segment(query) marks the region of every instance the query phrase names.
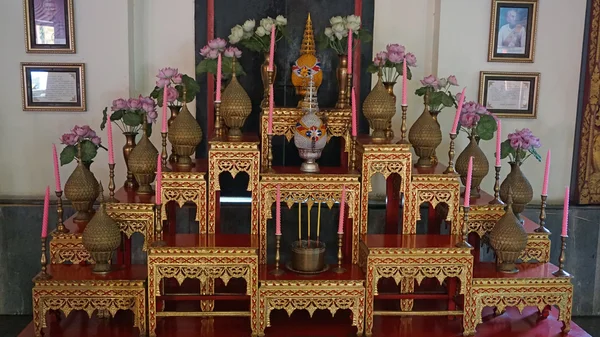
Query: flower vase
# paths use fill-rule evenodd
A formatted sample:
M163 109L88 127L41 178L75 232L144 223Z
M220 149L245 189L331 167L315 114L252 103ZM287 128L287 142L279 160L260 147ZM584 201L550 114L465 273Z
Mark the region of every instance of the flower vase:
M138 133L136 132L126 132L122 134L127 138L125 144L123 147L123 154L125 162L127 169L127 178L124 184L124 188L129 191L133 191L138 188L138 184L133 174L130 169L129 163L129 159L131 151L135 148L136 144L136 140L135 139Z
M473 156L473 164L471 186L471 190L470 192L471 198L480 198L480 185L482 181L489 172L489 163L487 158L479 146L479 136L473 135L468 137L471 141L459 155L456 160L455 168L460 177L462 184L466 186L468 168L469 158Z
M528 203L533 199L533 190L531 185L528 180L524 175L520 167L523 162L510 162L511 170L502 183L500 187L499 195L503 202L507 203L509 198L509 190L512 190L512 200L514 213L520 220L520 214Z
M169 130L172 123L178 115L182 107L183 106L177 105L173 105L175 106L169 106L170 112L171 110L171 115L168 121L168 124ZM172 164L176 163L177 161L177 155L175 150L172 144L171 145L171 152L168 158L168 162Z
M338 86L338 99L335 108L344 108L348 106L348 97L349 93L348 82L348 55L338 55L339 59L339 64L337 70L336 75Z
M78 165L69 177L65 184L64 191L66 199L70 201L73 207L77 212L74 218L74 222L78 224L85 224L89 222L92 217L93 211L93 205L99 195L99 185L94 175L88 168L91 163L92 162L84 163L78 159Z
M429 110L429 99L428 94L425 94L424 101L424 110L418 119L414 122L409 131L408 138L414 149L415 153L419 158L415 166L418 168L428 168L433 166L431 159L435 154L436 148L442 143L442 135L440 125L434 119Z
M158 149L153 145L145 132L141 140L131 152L129 158L129 165L132 172L139 184L136 193L140 195L146 195L154 193L150 185L155 179L156 176Z
M397 99L397 98L394 92L394 87L397 82L383 82L385 88L390 96L394 99L394 103L396 103ZM386 132L386 138L391 139L395 138L394 137L394 133L392 129L392 121L390 118Z
M363 102L363 113L369 122L370 126L373 130L371 138L375 141L384 141L386 138L386 132L388 128L388 125L396 112L396 107L393 97L389 95L383 84L381 73L377 74L379 78L377 83Z
M269 95L270 86L269 85L269 74L268 70L270 58L269 52L264 52L264 61L261 66L261 78L264 90L263 97L261 104L262 107L268 107L269 103L268 99ZM271 77L271 83L274 83L276 77L277 71L277 66L273 63L273 71Z

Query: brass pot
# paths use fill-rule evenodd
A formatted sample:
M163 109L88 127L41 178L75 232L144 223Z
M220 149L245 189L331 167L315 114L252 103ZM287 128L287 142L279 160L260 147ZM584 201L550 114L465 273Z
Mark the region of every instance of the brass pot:
M168 123L169 131L171 126L171 125L175 119L178 115L182 107L183 106L176 105L172 106L169 106L169 107L171 114ZM172 144L171 147L171 152L169 156L168 161L169 163L173 164L177 162L177 154Z
M126 139L125 145L123 147L123 154L125 161L127 169L127 178L124 184L125 189L131 191L135 190L139 186L132 173L129 166L129 157L131 152L136 145L135 139L138 133L136 132L125 132L124 135Z
M506 203L509 197L509 189L512 190L513 211L520 220L520 214L528 203L533 199L533 189L527 178L525 177L520 168L521 162L510 162L511 172L506 176L505 180L501 184L499 193L501 200Z
M336 76L338 85L338 99L335 107L340 109L348 106L347 101L349 93L348 88L348 55L338 55L339 59L339 64L336 72Z
M469 136L470 142L459 155L456 160L455 168L460 177L463 186L466 186L469 158L473 155L473 165L471 185L471 197L476 198L480 197L480 185L482 181L489 172L489 163L487 158L481 149L478 144L479 137L475 135L476 136Z
M119 246L121 242L121 234L119 225L107 213L105 207L104 200L102 200L99 210L90 221L84 230L82 236L82 241L83 245L93 258L95 262L93 269L93 273L107 273L111 270L111 266L110 262L115 251Z
M428 94L425 94L424 103L424 110L420 116L410 128L408 138L414 149L415 153L419 158L414 167L425 168L432 167L433 165L431 158L435 155L436 148L442 143L442 135L440 127L438 123L429 112L429 103Z
M186 104L182 109L172 124L168 134L168 138L174 149L177 154L177 161L176 165L179 171L190 171L193 166L193 162L190 156L194 154L197 145L201 142L203 133L201 128L196 120L189 111Z
M241 130L247 118L250 114L252 110L252 106L250 98L244 89L238 81L234 70L231 81L223 92L221 99L221 105L220 107L221 115L228 129L228 137L233 138L239 138L243 135ZM232 68L235 69L235 62L234 60Z
M498 270L502 272L511 273L519 272L515 265L517 260L527 245L527 234L520 221L515 215L513 211L513 206L511 198L509 196L506 208L505 213L495 225L489 234L489 241L497 256Z
M72 206L77 212L74 218L74 223L83 224L89 222L93 213L93 206L99 194L99 186L97 181L92 172L85 166L83 162L79 160L77 166L67 180L64 189L65 197L71 202Z
M153 190L150 185L155 179L156 175L158 151L148 138L146 133L144 133L143 137L137 145L131 152L129 159L130 168L132 172L139 184L139 186L136 193L142 195L152 194Z
M382 141L386 139L386 133L389 124L396 112L396 108L394 100L389 94L382 83L381 73L379 73L379 78L378 82L366 98L363 104L363 113L369 122L370 126L373 130L372 139L376 141Z
M292 268L297 271L306 272L317 272L323 270L325 263L324 257L326 248L324 243L322 241L304 240L296 241L291 245L292 259Z
M261 102L261 107L268 107L269 103L268 101L269 93L269 83L274 83L276 76L277 72L277 68L274 62L273 65L273 70L271 78L271 82L269 82L269 74L268 69L270 58L270 53L265 51L264 56L264 61L261 66L261 78L263 86L263 98Z

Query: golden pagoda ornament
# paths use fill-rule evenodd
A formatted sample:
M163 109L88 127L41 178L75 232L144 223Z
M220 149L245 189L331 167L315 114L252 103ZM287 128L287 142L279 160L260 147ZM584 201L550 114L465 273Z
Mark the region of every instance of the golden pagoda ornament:
M235 67L236 63L235 58L233 58L232 65L232 78L230 83L223 92L221 106L220 108L223 119L228 129L228 138L242 138L242 129L247 118L250 114L252 110L252 106L251 101L247 93L237 79L235 72Z
M309 79L312 75L314 83L314 87L318 90L323 80L323 74L321 70L321 64L319 60L316 56L316 52L314 34L311 18L309 13L306 23L300 51L301 56L297 59L292 67L292 71L291 80L296 90L296 94L300 96L299 108L302 106L303 99L306 94Z

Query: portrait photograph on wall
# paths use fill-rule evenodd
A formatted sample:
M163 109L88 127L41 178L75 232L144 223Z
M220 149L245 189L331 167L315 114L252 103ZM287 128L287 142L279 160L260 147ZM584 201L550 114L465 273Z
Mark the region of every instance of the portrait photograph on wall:
M26 47L26 53L75 53L73 0L24 0Z
M492 7L490 25L490 31L488 57L488 61L501 62L533 62L535 49L535 37L537 22L537 0L513 0L509 1L499 0L492 0Z
M481 71L480 76L479 103L486 106L489 111L498 117L519 118L537 118L538 95L540 75L539 73L491 72L487 72Z
M86 111L85 82L85 68L83 63L21 63L22 99L23 111Z

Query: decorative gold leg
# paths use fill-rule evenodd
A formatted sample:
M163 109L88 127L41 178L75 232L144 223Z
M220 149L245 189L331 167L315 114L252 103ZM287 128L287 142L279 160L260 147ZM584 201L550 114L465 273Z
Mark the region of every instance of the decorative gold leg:
M51 275L47 274L47 267L46 246L46 238L42 236L41 241L41 252L42 252L40 261L41 263L41 271L34 278L34 280L48 280L52 278Z
M564 263L566 259L565 253L566 249L566 238L565 236L561 236L561 250L559 260L559 266L558 264L559 269L553 273L554 276L559 277L571 277L571 275L565 271L564 270Z
M502 205L505 203L501 200L500 199L499 195L500 185L500 173L501 167L499 166L495 166L495 174L494 195L494 199L488 203L491 204L497 204Z
M448 168L442 173L447 174L457 174L457 173L454 167L455 144L455 140L457 136L457 134L450 133L450 143L448 155L449 155Z
M57 201L57 215L58 221L57 225L56 232L61 233L67 233L70 231L64 225L63 218L62 193L62 191L56 191Z
M344 233L338 233L338 266L332 270L336 273L343 273L347 270L346 269L342 267L343 258L342 249L342 245Z
M280 245L281 235L276 235L276 246L275 265L275 269L271 271L272 274L278 276L284 274L284 270L280 268Z
M152 244L153 247L162 247L166 246L166 242L162 240L163 234L162 222L161 211L162 205L155 205L154 215L155 219L155 240Z

